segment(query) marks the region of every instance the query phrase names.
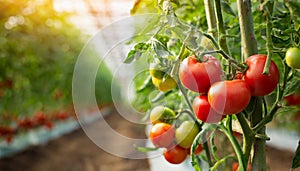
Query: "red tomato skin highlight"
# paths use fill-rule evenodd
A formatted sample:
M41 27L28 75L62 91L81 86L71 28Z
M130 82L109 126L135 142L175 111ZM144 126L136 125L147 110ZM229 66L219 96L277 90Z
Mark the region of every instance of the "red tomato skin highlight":
M223 116L215 111L216 110L212 109L210 104L209 104L207 95L201 95L197 97L196 97L193 102L193 108L194 112L198 119L199 119L204 122L209 123L218 123L221 119L222 121Z
M198 62L196 58L192 56L188 57L182 61L182 62L179 68L179 77L183 85L188 89L195 92L202 93L207 93L207 90L208 92L210 86L214 83L222 80L223 74L222 68L220 63L215 57L208 55L204 56L204 58L207 61L202 62Z
M248 69L245 73L244 78L247 83L250 87L252 96L264 96L272 92L276 87L278 83L280 78L280 74L278 69L275 63L271 60L270 66L269 69L269 74L267 75L263 75L263 71L267 57L266 55L258 54L251 56L246 60L246 64L248 65Z
M223 81L213 84L208 93L208 100L211 106L215 111L224 115L236 114L242 111L246 108L249 103L251 99L251 92L249 87L245 81L243 80L226 80L228 81Z

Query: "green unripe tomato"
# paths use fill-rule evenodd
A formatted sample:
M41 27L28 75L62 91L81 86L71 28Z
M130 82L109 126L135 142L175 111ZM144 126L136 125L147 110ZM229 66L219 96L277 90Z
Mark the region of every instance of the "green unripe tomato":
M179 146L186 149L190 148L195 138L199 132L199 128L198 127L194 121L185 121L176 129L175 134L176 140Z
M161 106L157 106L151 110L150 115L150 120L153 125L157 123L167 123L171 124L176 115L175 116L175 112L171 109L167 107Z
M293 47L294 48L289 48L286 53L286 62L289 67L296 69L300 69L300 50L299 48Z
M155 85L160 91L167 92L175 88L177 85L176 81L171 77L167 75L165 78L164 80L164 78L160 79L153 77L152 76L152 81L153 85Z
M162 79L165 73L162 71L154 68L150 68L149 71L150 75L155 78L160 79Z

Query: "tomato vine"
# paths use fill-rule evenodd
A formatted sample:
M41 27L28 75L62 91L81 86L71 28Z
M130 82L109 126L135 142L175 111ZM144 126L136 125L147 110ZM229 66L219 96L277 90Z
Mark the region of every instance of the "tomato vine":
M285 103L284 98L289 95L298 93L300 84L298 68L292 68L285 62L285 54L288 48L295 46L299 49L300 37L299 32L300 26L299 15L300 4L284 1L245 1L239 0L235 1L219 0L214 1L208 0L204 1L173 1L166 0L157 2L157 6L152 7L158 14L159 22L153 23L146 26L148 31L160 27L154 36L160 43L142 50L148 53L149 65L156 63L162 65L164 60L171 61L165 68L171 68L168 72L177 82L177 86L165 93L164 100L168 103L164 104L175 110L194 112L192 101L200 95L208 95L208 101L213 109L218 109L218 113L224 117L220 122L213 124L198 119L195 114L187 120L195 120L199 125L200 130L191 147L191 160L195 170L201 170L201 162L206 162L211 170L225 167L228 162L238 161L239 170L246 170L250 164L253 170L266 170L267 166L265 150L266 142L270 139L266 134L266 125L274 120L285 111L293 111L292 107ZM217 95L211 96L208 90L198 90L188 85L198 83L196 75L200 73L200 65L209 64L208 56L214 56L221 64L222 71L225 76L216 83L210 80L209 89ZM228 154L221 157L217 157L217 151L211 150L210 146L214 146L214 142L207 141L207 137L216 135L213 131L222 132L231 144L234 152L234 157ZM226 107L231 108L236 104L228 102L234 98L230 96L230 89L240 92L240 86L234 87L231 82L240 82L245 86L245 90L237 95L241 100L247 94L251 94L236 111L229 110L225 112ZM191 66L187 65L189 76L183 77L181 72L189 58L196 58L198 67L193 71ZM193 153L199 144L203 144L204 154L195 156ZM234 135L235 129L244 135L241 143ZM176 56L175 60L156 50L165 48L169 55ZM154 44L153 40L145 38L145 40L137 43L145 42ZM138 93L148 92L156 88L149 85L148 91L144 90ZM204 76L200 76L199 81L201 85L205 82ZM141 55L136 55L132 60L140 60ZM214 97L219 105L225 105L218 108L214 103ZM137 54L138 50L134 49L130 54ZM235 102L239 104L243 101L236 98ZM296 152L295 161L300 154ZM160 35L166 39L157 39ZM135 10L142 9L135 6ZM215 90L216 85L220 90ZM221 97L225 97L222 102ZM146 106L145 110L150 110ZM291 167L295 168L295 163Z

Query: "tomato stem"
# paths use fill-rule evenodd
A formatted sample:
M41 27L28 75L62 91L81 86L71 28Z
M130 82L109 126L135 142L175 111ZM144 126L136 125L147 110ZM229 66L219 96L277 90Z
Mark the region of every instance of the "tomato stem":
M253 20L251 6L251 0L237 0L238 12L240 27L241 34L242 52L242 57L243 61L248 57L254 54L257 54L257 43L254 32Z
M219 49L220 48L217 42L211 35L206 33L201 33L210 40L211 40L216 49Z
M227 137L231 143L235 152L236 153L239 164L240 170L242 170L244 171L246 167L246 164L244 159L242 150L238 142L234 136L232 130L230 129L232 126L232 122L231 118L229 118L229 122L227 126L227 128L223 125L222 124L218 125L219 127L224 133Z
M213 54L218 53L222 55L222 57L223 57L229 62L233 64L236 69L240 71L244 71L245 69L246 68L242 68L239 64L238 61L237 61L229 56L226 52L221 49L217 50L203 52L199 55L202 56L208 54Z
M266 33L267 41L266 39L267 53L268 51L266 62L264 67L263 74L269 74L269 70L272 57L273 53L273 49L272 34L271 36L272 30L272 16L274 5L275 4L269 1L268 0L268 4L267 2L264 6L263 5L266 17Z
M216 25L217 21L216 23L215 8L213 6L213 0L204 0L205 10L207 22L208 28L208 32L210 37L215 36L215 31ZM217 44L216 41L214 42ZM217 47L219 45L215 46Z
M240 113L236 115L243 131L244 137L243 149L244 153L244 157L245 163L248 163L250 157L252 146L254 142L255 133L254 132L251 128L245 117L244 113Z
M228 48L226 36L222 36L225 35L226 35L226 31L224 25L222 12L221 5L221 1L219 0L215 0L214 3L215 9L217 10L215 10L217 18L216 17L217 21L217 25L218 37L218 42L221 49L228 54L230 54L229 48Z

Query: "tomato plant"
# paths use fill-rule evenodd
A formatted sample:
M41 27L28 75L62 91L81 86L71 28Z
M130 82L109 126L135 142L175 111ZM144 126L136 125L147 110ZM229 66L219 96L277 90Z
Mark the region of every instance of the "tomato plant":
M223 76L222 71L221 65L217 59L215 57L206 55L208 56L203 57L204 62L200 62L194 57L196 56L191 56L183 60L180 66L179 71L179 77L183 85L187 88L193 91L201 93L206 93L211 85L212 84L218 81L221 81Z
M248 68L244 76L245 80L250 87L252 96L263 96L267 95L273 91L276 87L279 81L279 78L280 74L278 69L276 65L272 60L270 61L269 72L268 74L263 74L263 72L265 65L267 57L266 55L257 54L249 57L246 62L248 66Z
M150 66L154 63L158 63L154 69L166 72L177 82L177 88L173 91L163 92L150 99L145 99L139 104L149 104L143 106L147 111L151 110L151 103L165 103L175 111L174 121L172 125L176 131L181 132L181 123L194 122L199 128L198 134L189 139L191 163L196 170L206 169L213 170L225 170L231 169L232 159L237 162L233 169L246 171L251 166L252 170L267 170L266 151L266 142L269 138L266 129L267 125L285 115L291 115L299 110L293 95L299 91L300 83L300 76L297 57L298 52L294 50L291 56L289 48L294 47L299 48L300 40L299 30L300 4L292 1L260 1L240 0L234 1L206 0L202 1L198 0L191 1L187 0L177 1L161 0L155 1L155 6L148 5L145 10L142 6L137 5L133 7L132 13L146 11L155 11L158 15L152 18L152 22L148 22L143 30L138 35L148 35L138 39L133 38L134 47L142 47L131 50L125 61L132 61L133 55L135 59L145 58ZM300 166L300 145L294 156L291 168L296 168ZM150 86L136 92L141 97L148 96L152 90ZM194 153L200 144L204 151L198 155ZM150 76L161 78L161 74L150 71ZM228 147L218 146L216 142L226 142ZM140 52L147 54L146 59ZM147 80L143 84L148 85ZM223 136L217 136L219 132Z

